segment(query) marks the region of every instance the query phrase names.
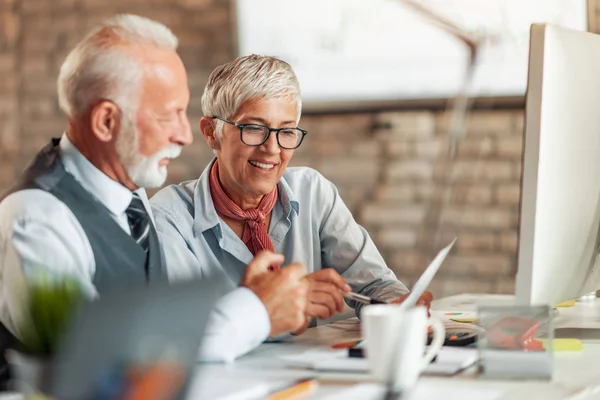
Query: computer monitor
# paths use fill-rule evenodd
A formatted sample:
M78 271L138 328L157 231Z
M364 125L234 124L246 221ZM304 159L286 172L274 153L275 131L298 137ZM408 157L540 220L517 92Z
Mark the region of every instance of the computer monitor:
M600 244L600 36L550 25L532 25L531 33L522 176L516 291L517 302L523 304L556 304L600 289L600 271L598 258Z

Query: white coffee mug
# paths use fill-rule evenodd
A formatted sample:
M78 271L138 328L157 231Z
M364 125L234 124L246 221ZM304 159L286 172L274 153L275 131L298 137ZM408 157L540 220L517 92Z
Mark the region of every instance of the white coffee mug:
M435 318L428 319L426 307L420 306L406 310L398 305L370 305L364 307L361 312L362 337L366 340L366 353L371 374L378 380L387 384L393 382L395 390L410 390L416 383L420 375L442 347L445 336L445 330L441 321ZM430 323L433 328L433 340L426 353L427 329Z

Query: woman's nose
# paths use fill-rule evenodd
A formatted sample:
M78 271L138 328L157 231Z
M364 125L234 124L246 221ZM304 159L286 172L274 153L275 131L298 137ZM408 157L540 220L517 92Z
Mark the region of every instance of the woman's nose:
M272 131L271 131L266 141L263 145L266 151L272 154L276 154L280 152L280 148L277 140L277 136L276 132Z

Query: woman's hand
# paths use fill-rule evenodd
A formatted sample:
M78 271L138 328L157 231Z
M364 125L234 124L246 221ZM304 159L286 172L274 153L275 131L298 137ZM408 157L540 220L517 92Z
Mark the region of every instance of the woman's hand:
M342 312L344 308L344 299L341 293L351 291L350 287L341 276L333 269L327 267L316 272L305 275L303 279L308 282L308 302L306 312L310 323L310 317L316 317L320 319L326 319L331 317L337 312Z
M433 296L431 292L425 291L418 300L416 305L422 305L426 307L428 312L429 312L432 300L433 300ZM409 292L401 297L391 302L391 304L399 304L403 302L410 294Z

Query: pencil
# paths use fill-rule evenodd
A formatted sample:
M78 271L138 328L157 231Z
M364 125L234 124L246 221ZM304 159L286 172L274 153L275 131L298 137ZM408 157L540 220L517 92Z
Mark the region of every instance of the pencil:
M315 390L318 385L316 379L312 378L302 379L292 386L291 386L273 394L268 397L269 400L289 400L301 397L311 393Z

